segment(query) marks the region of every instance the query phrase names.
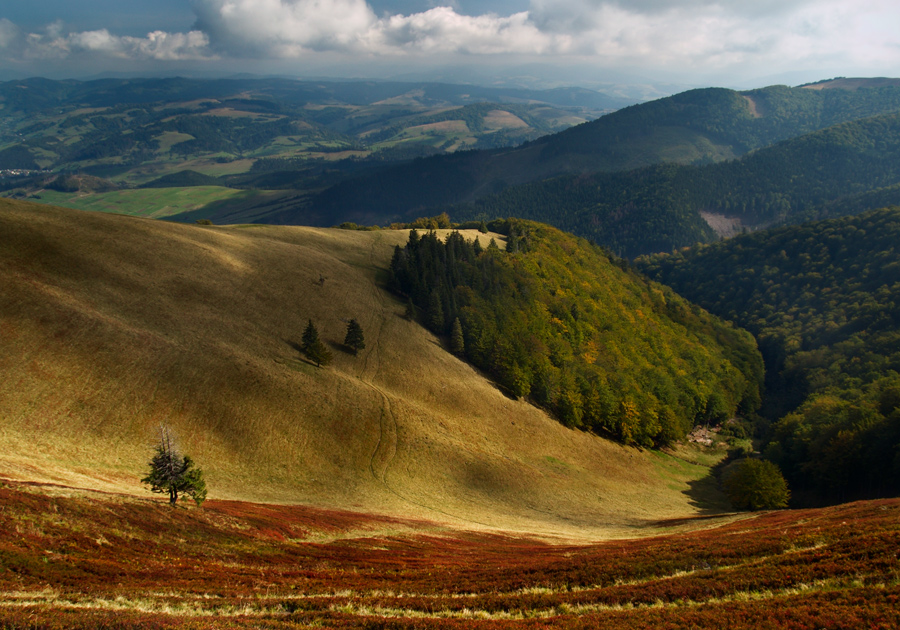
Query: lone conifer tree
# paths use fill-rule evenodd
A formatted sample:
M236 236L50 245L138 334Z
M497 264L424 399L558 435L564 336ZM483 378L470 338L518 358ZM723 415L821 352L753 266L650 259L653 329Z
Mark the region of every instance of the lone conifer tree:
M463 332L459 318L458 317L454 319L451 330L450 345L450 351L454 354L458 356L464 355L465 349L464 337Z
M181 456L177 449L170 431L167 426L160 426L160 439L156 449L156 453L149 463L150 469L148 476L142 479L142 483L149 484L153 493L168 493L171 506L176 505L179 495L192 498L199 507L205 499L207 492L201 469L195 468L192 460L188 455Z
M302 338L301 349L305 352L310 347L319 341L319 337L318 332L311 319L309 319L308 324L303 333Z
M308 324L302 336L302 350L305 355L319 367L323 365L328 365L332 359L332 355L326 345L321 341L317 330L311 320L308 320Z
M363 331L359 323L355 319L351 319L348 325L346 335L343 344L352 349L355 355L360 350L365 348L365 344Z

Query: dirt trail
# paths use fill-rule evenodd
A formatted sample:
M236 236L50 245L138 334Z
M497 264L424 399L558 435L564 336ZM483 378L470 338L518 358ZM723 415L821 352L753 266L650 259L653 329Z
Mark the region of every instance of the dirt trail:
M369 467L372 477L389 492L406 503L436 514L474 525L488 526L488 524L448 512L432 504L420 502L401 492L389 482L389 471L396 460L400 442L398 421L391 404L391 396L376 383L381 361L380 342L390 317L396 316L383 291L373 279L372 285L373 302L380 306L373 315L380 320L374 330L371 341L367 340L368 347L358 377L360 381L381 397L382 401L379 436L370 459ZM380 242L376 238L371 248L370 257L373 273L378 270L376 249Z

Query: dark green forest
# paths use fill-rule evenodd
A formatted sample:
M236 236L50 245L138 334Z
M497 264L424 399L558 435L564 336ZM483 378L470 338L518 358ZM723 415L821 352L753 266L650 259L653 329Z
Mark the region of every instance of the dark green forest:
M763 231L667 255L649 256L638 261L639 268L656 280L666 283L686 298L754 333L766 363L766 397L762 412L772 424L765 434L764 455L782 468L799 503L833 502L900 494L900 246L900 207L869 212L859 215Z
M872 203L900 202L900 114L887 114L835 126L747 154L741 159L703 166L660 165L623 173L600 173L589 176L571 176L514 187L471 204L453 206L447 210L457 220L503 216L517 216L547 223L590 239L625 257L667 251L715 239L715 234L698 212L705 211L740 218L746 225L755 226L800 222L844 211L873 209Z
M588 428L628 444L647 446L667 444L683 437L695 423L723 421L738 409L748 412L759 406L763 363L751 336L690 304L666 287L650 282L590 243L545 225L513 219L488 226L508 235L503 251L493 242L486 248L452 231L443 241L432 230L420 236L414 229L405 248L396 247L391 264L391 288L411 301L426 326L448 340L449 348L494 377L511 395L526 398L552 412L568 426Z
M548 223L597 241L625 256L662 251L713 238L697 214L698 209L739 214L752 224L771 222L784 215L822 218L811 213L822 203L888 185L875 177L860 181L857 187L844 186L858 172L868 173L871 159L892 159L894 132L878 140L878 128L844 129L746 161L739 158L837 125L900 111L900 86L848 89L814 89L775 86L744 92L715 88L693 90L651 102L634 105L514 149L427 158L346 179L311 198L308 206L294 214L332 217L333 223L360 220L352 215L361 207L378 222L407 221L423 214L448 210L457 220L521 216ZM802 182L791 182L784 161L811 160L817 164ZM651 239L646 248L629 232L633 224ZM729 161L733 165L722 169L701 167ZM719 204L719 194L724 188L730 194ZM815 185L807 194L803 187L806 183ZM774 185L776 196L766 194ZM733 179L739 188L730 190ZM836 176L835 186L826 185Z

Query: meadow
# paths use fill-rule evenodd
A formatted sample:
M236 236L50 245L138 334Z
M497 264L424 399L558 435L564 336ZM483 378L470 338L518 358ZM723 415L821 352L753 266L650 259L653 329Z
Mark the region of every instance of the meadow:
M250 199L259 199L265 196L265 191L249 191L213 186L200 186L188 188L162 188L128 189L106 192L62 192L46 189L41 191L38 198L30 200L52 205L82 210L116 213L149 218L163 218L178 214L197 210L216 202L233 204Z

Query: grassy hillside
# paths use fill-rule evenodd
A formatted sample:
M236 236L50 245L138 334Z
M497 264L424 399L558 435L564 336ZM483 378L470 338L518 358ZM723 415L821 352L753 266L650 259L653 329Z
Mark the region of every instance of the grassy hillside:
M202 509L176 509L146 500L5 484L0 487L0 586L3 592L0 625L11 628L257 628L473 629L719 629L726 625L737 630L817 628L892 628L900 624L898 500L859 503L821 510L772 512L710 528L710 521L658 521L643 531L655 537L574 544L549 544L530 538L448 531L433 524L331 510L208 500ZM704 526L687 534L679 529Z
M171 424L186 451L206 471L212 497L308 503L443 520L457 523L571 535L620 532L642 522L723 507L703 468L669 456L638 451L563 426L526 402L511 400L475 370L446 351L438 339L403 316L404 304L381 288L394 246L406 242L407 232L330 230L261 226L201 227L2 200L0 258L2 290L0 371L0 475L139 494L158 423ZM331 367L319 369L303 359L297 348L306 320L312 319L336 357ZM366 349L356 357L340 349L348 319L357 318L365 331Z
M893 207L850 217L764 231L670 255L652 257L640 262L643 270L709 310L755 333L767 363L767 416L775 422L765 454L782 466L798 498L808 501L841 501L853 498L896 495L900 490L900 255L896 249L900 233L900 209Z

